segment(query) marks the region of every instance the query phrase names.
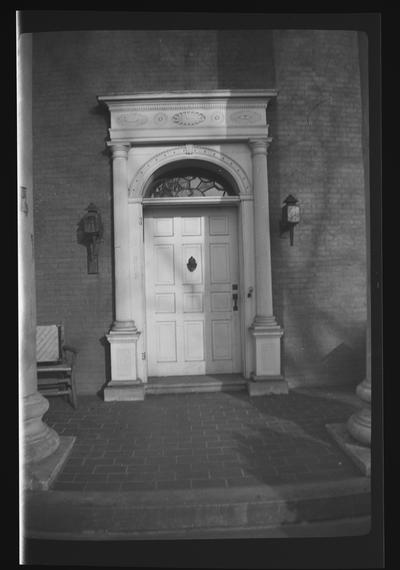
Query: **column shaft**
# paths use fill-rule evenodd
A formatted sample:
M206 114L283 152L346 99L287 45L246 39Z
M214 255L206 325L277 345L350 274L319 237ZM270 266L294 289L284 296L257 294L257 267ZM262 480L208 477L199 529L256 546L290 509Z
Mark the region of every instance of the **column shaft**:
M256 306L256 315L251 330L255 345L255 368L248 386L249 394L253 396L276 393L288 393L288 386L281 373L281 337L283 332L276 322L273 311L270 233L267 159L267 147L270 139L264 138L249 140L252 153L252 162L254 205L255 270Z
M348 430L353 437L361 443L368 446L371 446L371 287L370 283L371 277L370 254L371 254L370 235L370 185L369 162L369 101L368 78L368 48L367 41L363 34L358 33L360 73L361 101L362 107L362 142L365 192L366 230L366 262L367 318L366 347L366 376L362 383L358 386L356 392L360 399L365 403L365 407L359 412L351 416L347 423Z
M254 203L255 258L256 284L256 322L269 321L271 320L262 318L273 316L272 299L271 266L270 239L269 206L267 163L267 139L260 140L250 141L252 153Z
M104 401L135 400L144 400L144 387L137 374L137 344L140 334L135 324L132 311L132 297L136 292L133 287L136 280L135 275L131 276L132 252L132 247L134 231L130 228L128 194L127 160L129 145L115 144L111 145L113 162L114 231L115 273L115 320L111 330L107 337L110 344L111 370L111 382L104 389Z
M36 301L34 247L33 201L32 129L32 38L30 34L23 34L19 36L18 67L18 234L18 260L19 278L18 282L19 304L19 377L20 417L22 421L22 460L25 465L41 460L52 454L59 447L59 435L41 420L50 403L37 391L36 344ZM23 484L29 484L27 475Z
M113 326L113 330L125 329L135 329L135 324L132 315L130 298L132 293L131 289L129 249L128 191L127 168L127 160L128 146L124 145L112 145L113 171L113 193L114 227L115 279L115 321Z

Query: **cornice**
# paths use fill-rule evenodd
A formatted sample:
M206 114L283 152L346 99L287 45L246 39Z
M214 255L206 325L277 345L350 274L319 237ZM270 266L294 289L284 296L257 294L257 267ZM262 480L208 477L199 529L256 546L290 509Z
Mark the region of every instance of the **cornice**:
M138 92L130 94L118 94L114 93L107 95L101 95L97 96L98 101L106 104L111 103L131 103L156 101L165 100L163 101L183 100L187 101L195 99L200 100L210 99L213 100L218 100L254 99L270 99L276 97L278 93L277 89L247 89L242 90L208 90L186 91L152 92Z

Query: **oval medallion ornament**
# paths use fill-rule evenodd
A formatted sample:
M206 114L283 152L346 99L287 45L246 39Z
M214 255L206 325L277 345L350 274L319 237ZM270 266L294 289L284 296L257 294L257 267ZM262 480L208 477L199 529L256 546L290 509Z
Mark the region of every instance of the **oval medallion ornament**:
M187 267L190 272L192 272L196 269L197 265L197 263L194 257L192 256L188 259Z
M147 116L139 113L126 113L118 116L116 120L119 124L123 125L134 126L138 126L142 125L146 123L148 119Z
M174 114L172 118L174 123L183 126L191 126L199 124L203 122L206 118L204 114L196 111L183 111L178 113Z
M249 110L251 111L242 110L244 111L237 111L231 114L230 118L232 122L242 124L251 123L249 124L254 124L258 122L262 123L261 117L259 113Z

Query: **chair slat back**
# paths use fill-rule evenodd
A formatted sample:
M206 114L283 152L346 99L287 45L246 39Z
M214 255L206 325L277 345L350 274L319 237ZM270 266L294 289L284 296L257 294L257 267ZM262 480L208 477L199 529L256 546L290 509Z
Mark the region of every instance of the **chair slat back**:
M59 325L41 325L37 326L36 343L36 354L37 362L58 362L61 360L60 327Z

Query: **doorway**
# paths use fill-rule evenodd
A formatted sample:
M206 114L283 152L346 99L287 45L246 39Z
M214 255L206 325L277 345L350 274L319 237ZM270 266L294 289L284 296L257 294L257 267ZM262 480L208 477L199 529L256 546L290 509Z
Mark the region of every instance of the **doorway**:
M240 308L237 207L220 206L179 206L147 207L144 212L145 273L148 376L153 377L188 376L215 374L232 374L241 372L242 362L240 334Z

